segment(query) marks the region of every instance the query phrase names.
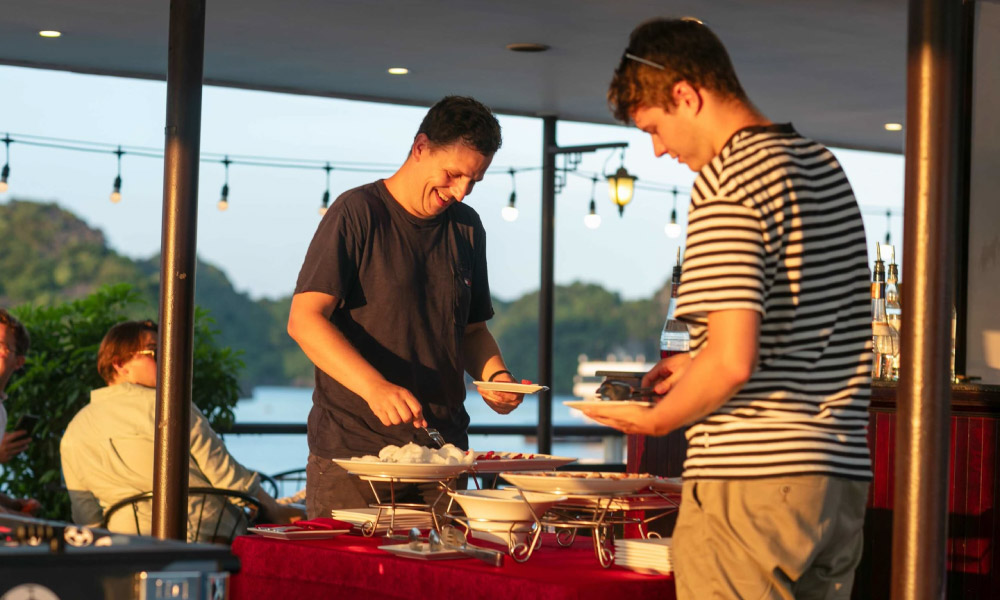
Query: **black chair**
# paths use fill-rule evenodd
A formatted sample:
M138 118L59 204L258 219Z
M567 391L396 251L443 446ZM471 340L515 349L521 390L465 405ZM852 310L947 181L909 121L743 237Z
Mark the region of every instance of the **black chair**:
M262 505L258 499L241 491L207 487L191 487L188 491L188 499L201 498L198 510L188 514L188 524L194 526L195 538L188 541L230 544L235 536L244 533L247 527L255 525L262 512ZM122 499L108 508L103 517L101 528L107 528L113 515L126 507L131 507L136 533L142 533L139 507L145 503L152 504L153 492L148 491ZM231 525L222 527L227 516L231 517ZM207 519L214 520L214 524L206 520L206 506L211 508L207 515Z
M270 476L262 473L258 473L262 489L273 498L277 498L281 497L280 493L281 489L279 482Z
M275 497L287 497L306 487L306 469L300 468L280 472L267 477L274 481L279 493L275 494ZM261 474L262 482L265 476Z

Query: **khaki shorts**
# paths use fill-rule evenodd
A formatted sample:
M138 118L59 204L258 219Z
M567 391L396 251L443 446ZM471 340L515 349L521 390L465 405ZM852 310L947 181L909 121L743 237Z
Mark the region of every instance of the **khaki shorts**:
M672 547L679 600L738 599L849 599L855 570L861 558L863 526L868 483L832 477L808 475L754 480L697 480L684 482L680 514L674 531Z

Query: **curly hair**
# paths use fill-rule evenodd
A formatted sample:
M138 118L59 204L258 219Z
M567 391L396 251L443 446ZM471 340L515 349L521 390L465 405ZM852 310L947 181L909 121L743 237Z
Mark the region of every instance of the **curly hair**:
M631 124L631 114L640 106L658 106L668 110L674 107L674 101L671 94L675 84L683 80L696 88L711 90L723 98L749 102L737 77L728 53L719 38L706 26L698 20L690 18L673 19L659 18L644 22L633 30L627 47L609 85L608 96L609 107L615 118L626 124Z
M19 320L9 313L6 309L0 308L0 323L13 330L15 347L13 349L16 356L24 356L28 353L30 346L30 337L26 328Z
M450 145L460 140L485 156L493 156L502 144L500 124L490 109L471 97L455 96L446 96L431 107L420 124L417 135L424 133L428 138L432 146L438 148Z
M139 351L143 349L143 334L147 333L156 334L158 330L157 324L149 319L142 321L127 321L116 324L106 333L101 342L98 351L97 370L104 381L111 385L117 375L115 365L124 363Z

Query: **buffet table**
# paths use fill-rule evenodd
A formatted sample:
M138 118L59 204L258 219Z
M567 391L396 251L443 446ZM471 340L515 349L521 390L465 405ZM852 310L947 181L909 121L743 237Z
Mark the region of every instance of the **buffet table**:
M557 547L554 536L545 534L542 545L526 563L517 563L507 555L503 567L495 568L473 558L446 560L425 560L395 556L379 549L379 545L400 543L384 539L345 535L327 539L297 540L270 539L251 535L236 538L231 551L241 560L241 571L231 579L231 600L272 597L301 599L336 597L372 600L423 597L427 598L577 600L615 598L671 600L675 597L673 577L640 574L615 566L606 569L599 567L590 537L579 537L570 548Z

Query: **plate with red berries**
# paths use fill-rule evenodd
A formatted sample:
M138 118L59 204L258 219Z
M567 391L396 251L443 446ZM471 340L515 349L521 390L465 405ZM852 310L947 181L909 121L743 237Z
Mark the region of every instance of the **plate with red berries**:
M512 470L524 471L537 470L551 470L563 465L575 462L577 458L555 456L544 454L534 454L514 452L494 451L477 452L472 471L478 473L497 473Z

